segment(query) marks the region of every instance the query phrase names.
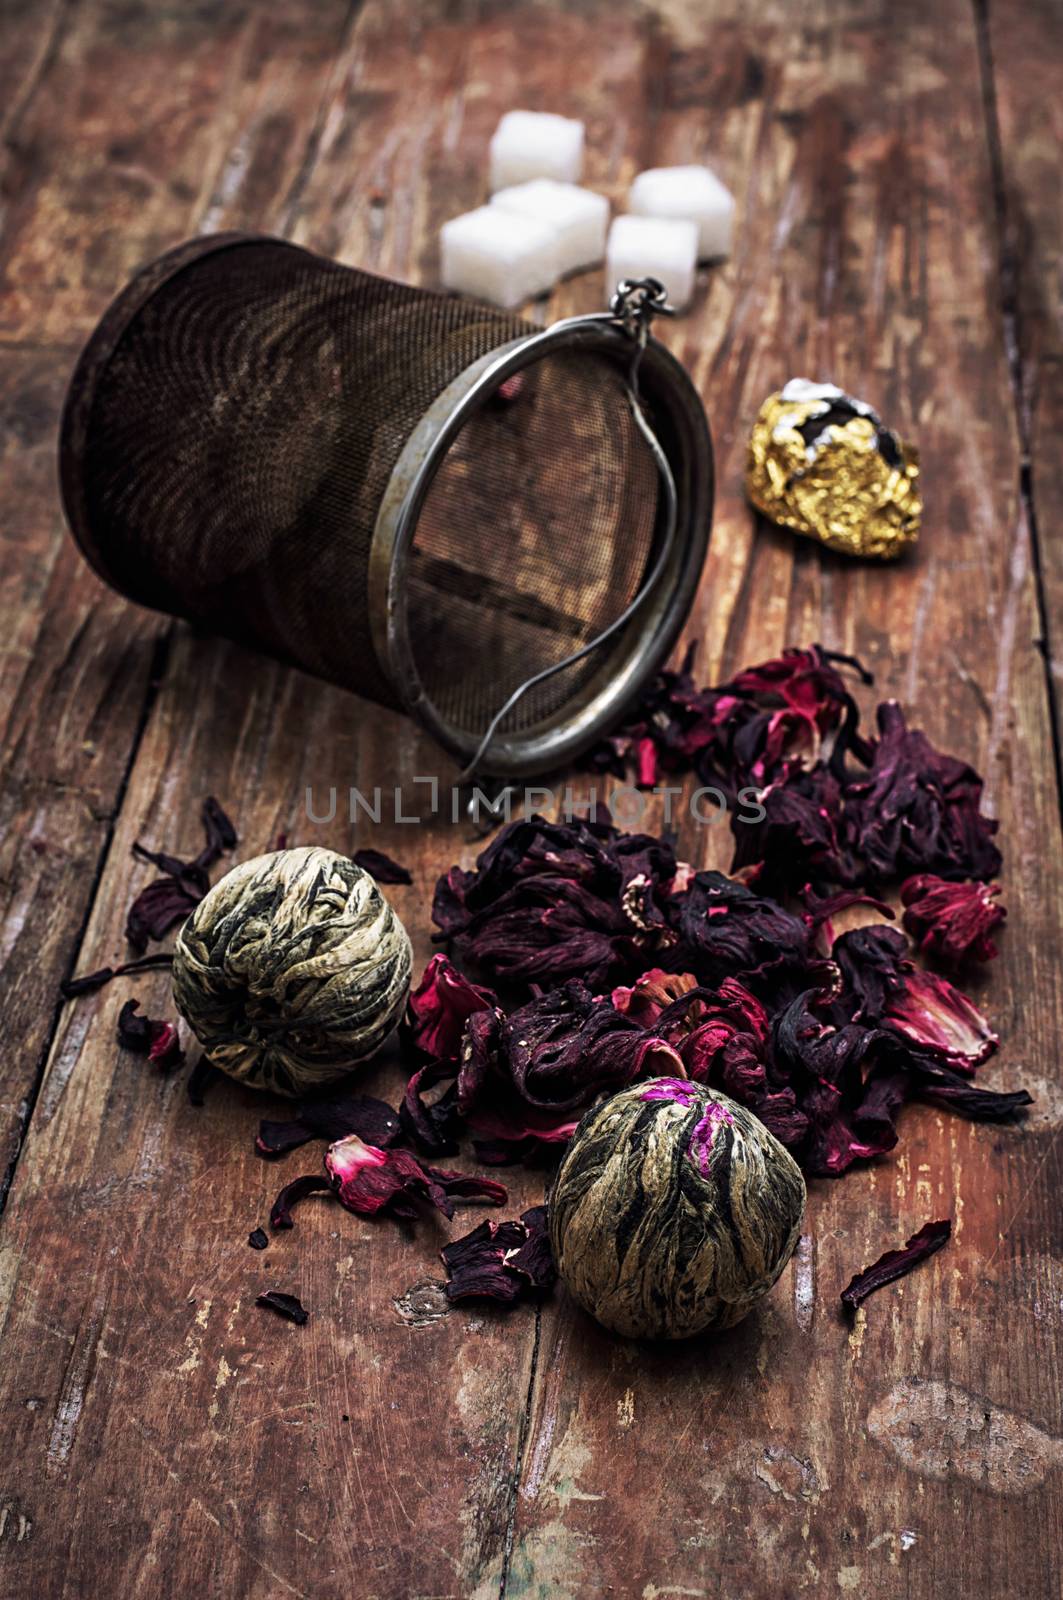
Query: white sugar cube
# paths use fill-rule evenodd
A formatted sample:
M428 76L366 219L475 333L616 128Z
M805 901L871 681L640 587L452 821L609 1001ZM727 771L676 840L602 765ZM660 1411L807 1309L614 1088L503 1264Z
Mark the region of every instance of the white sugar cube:
M693 222L624 215L614 219L608 236L606 278L607 297L611 296L620 280L653 277L664 283L670 303L678 310L687 306L693 292L698 248L698 228Z
M581 178L583 161L584 123L555 114L517 110L503 114L490 145L490 189L494 192L541 176L574 183Z
M441 229L441 277L446 287L511 309L529 298L551 290L560 275L559 236L556 228L544 221L486 205L447 222Z
M606 197L572 184L542 178L498 191L492 197L491 204L513 214L536 218L553 226L558 232L560 268L564 274L599 263L604 257L609 214L609 203Z
M697 165L686 165L645 170L636 177L629 193L628 208L631 213L651 217L695 221L699 230L698 256L702 260L726 256L730 254L735 203L732 194L708 167Z

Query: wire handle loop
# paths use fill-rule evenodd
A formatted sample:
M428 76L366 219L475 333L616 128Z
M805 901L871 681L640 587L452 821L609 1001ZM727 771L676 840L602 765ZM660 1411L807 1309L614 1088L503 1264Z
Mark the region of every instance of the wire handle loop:
M499 726L527 691L585 658L624 628L653 591L666 568L671 555L677 523L678 499L673 473L666 454L644 413L638 379L640 366L654 315L675 316L677 311L668 302L665 286L653 277L620 280L608 306L613 320L635 343L626 383L627 395L635 423L653 455L661 479L665 500L664 533L656 560L636 595L619 615L606 628L578 650L525 680L513 691L492 718L473 755L458 777L459 784L472 782Z

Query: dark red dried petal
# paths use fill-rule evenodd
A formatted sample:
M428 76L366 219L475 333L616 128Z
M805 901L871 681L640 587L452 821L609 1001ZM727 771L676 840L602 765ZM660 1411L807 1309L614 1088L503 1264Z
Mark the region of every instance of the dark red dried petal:
M121 1008L117 1024L118 1041L122 1048L144 1055L164 1071L184 1058L175 1024L139 1015L139 1001L130 998Z
M520 1248L527 1237L517 1221L493 1222L485 1221L462 1237L444 1246L440 1253L448 1275L446 1294L452 1302L470 1298L488 1298L510 1304L522 1296L526 1284L519 1275L506 1269L504 1258L507 1250Z
M306 1325L309 1316L298 1297L280 1291L269 1291L257 1296L256 1305L271 1310L299 1326Z
M148 1059L164 1071L183 1060L183 1051L180 1044L178 1030L175 1024L163 1021L153 1023L153 1037L148 1053Z
M218 860L223 851L233 848L238 841L235 828L218 802L209 796L202 806L202 819L206 840L205 846L193 861L187 862L166 852L154 852L135 842L132 849L134 855L159 867L167 875L150 884L137 895L127 915L126 936L135 949L144 950L150 940L159 940L177 923L183 921L202 899L209 888L208 868Z
M677 868L674 853L667 843L647 836L622 834L599 815L566 823L549 823L539 816L508 824L479 858L474 874L454 869L438 883L432 915L463 958L478 969L512 983L558 982L575 975L594 985L641 972L654 952L675 942L663 908Z
M424 1154L437 1157L455 1153L459 1147L459 1137L463 1123L457 1100L457 1084L452 1081L444 1093L431 1103L425 1101L424 1092L457 1072L456 1064L431 1062L410 1077L399 1113L402 1130L408 1140L416 1145Z
M134 1052L146 1054L150 1048L153 1036L153 1024L150 1018L139 1014L139 1000L131 999L124 1003L120 1011L117 1023L118 1042L124 1048Z
M827 651L820 646L787 650L778 658L744 670L728 683L698 690L692 676L695 648L692 644L679 670L661 671L620 729L592 749L586 763L596 770L623 774L632 760L649 776L648 742L653 747L656 765L682 773L694 768L706 784L718 784L732 794L743 786L769 783L784 761L830 761L839 771L848 749L863 760L869 751L857 732L857 707L834 663L842 663L856 670L866 684L873 680L856 659Z
M755 879L758 890L780 897L795 893L810 882L851 882L860 870L845 850L837 832L841 806L839 782L823 763L808 770L793 761L785 765L774 780L755 794L760 815L755 821L748 810L739 807L731 812L731 828L735 843L731 869L732 875L756 867Z
M150 940L160 940L176 924L184 921L203 896L192 893L175 878L165 877L154 881L138 894L129 909L126 926L126 939L135 950L143 951Z
M373 1097L350 1095L338 1097L305 1100L298 1106L295 1118L288 1121L262 1120L256 1140L258 1154L269 1157L280 1155L318 1138L335 1142L354 1132L369 1143L382 1147L392 1144L401 1136L399 1115L386 1103Z
M201 1055L192 1067L186 1085L188 1097L191 1103L198 1107L204 1104L205 1093L210 1084L221 1075L205 1055Z
M861 857L872 881L879 882L916 873L930 873L952 878L992 878L1000 870L1001 854L992 840L998 824L979 812L983 783L972 767L936 750L921 731L908 729L900 706L893 700L879 705L877 715L880 737L875 743L869 775L850 781L845 788L845 823L847 837L854 851Z
M205 848L197 858L197 865L210 866L225 852L234 848L238 842L238 836L234 825L216 798L209 796L203 802L201 815L206 838Z
M997 956L997 948L990 934L1005 920L1006 910L995 902L1001 886L977 881L950 882L931 874L922 874L906 880L901 889L901 899L906 908L903 919L904 925L913 936L920 951L929 957L958 966L968 961L985 962Z
M1033 1102L1032 1096L1024 1089L1005 1092L994 1091L976 1086L967 1078L937 1062L916 1054L913 1058L912 1091L919 1099L943 1106L971 1119L979 1121L1003 1121L1011 1119Z
M355 851L352 858L357 865L372 876L376 882L388 885L411 885L414 879L408 870L385 853L369 846Z
M841 990L837 1004L837 1014L851 1021L874 1025L882 1021L894 997L904 994L908 977L913 969L905 936L898 930L880 924L851 930L837 937L832 948L832 958L841 975Z
M887 1251L871 1266L856 1274L841 1295L842 1304L854 1311L868 1296L889 1283L903 1276L946 1244L951 1234L951 1223L948 1219L929 1223L907 1240L903 1248Z
M444 954L436 954L429 962L418 986L411 992L403 1034L414 1048L432 1060L458 1062L467 1018L473 1013L497 1005L497 998L491 990L473 983L457 970Z
M620 1087L642 1076L683 1075L683 1066L674 1048L617 1011L608 1001L596 999L584 983L574 979L511 1013L500 1022L485 1055L481 1048L481 1033L471 1027L458 1083L459 1105L470 1121L475 1110L503 1103L513 1090L523 1106L554 1113L586 1106L603 1088Z
M667 913L679 940L671 956L677 970L689 970L707 987L716 987L728 978L736 978L754 990L761 983L774 983L781 968L805 969L810 955L810 931L804 922L772 900L715 871L697 872L688 889L671 897Z
M536 1206L524 1212L519 1221L484 1222L468 1234L444 1247L441 1256L448 1273L447 1296L452 1302L473 1298L488 1298L507 1305L533 1294L543 1294L551 1288L556 1278L546 1225L546 1206Z
M524 1211L520 1219L527 1236L522 1244L505 1252L503 1262L506 1269L525 1278L533 1290L548 1291L556 1280L556 1271L551 1252L547 1222L547 1206L540 1205Z
M311 1193L329 1190L333 1187L327 1177L316 1174L310 1174L295 1178L283 1187L274 1202L270 1215L270 1225L275 1230L291 1229L294 1225L291 1213L293 1206Z
M60 991L65 1000L96 991L118 977L136 974L146 971L172 968L173 957L168 952L149 956L113 967L105 967L87 975L63 981L60 985Z

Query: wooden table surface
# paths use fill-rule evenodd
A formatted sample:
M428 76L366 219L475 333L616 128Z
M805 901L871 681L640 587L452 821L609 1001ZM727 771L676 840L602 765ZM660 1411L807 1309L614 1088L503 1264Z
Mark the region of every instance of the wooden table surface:
M0 1597L302 1596L325 1600L519 1596L1058 1595L1061 1575L1063 1241L1059 1229L1059 656L1063 619L1061 315L1063 14L1057 0L574 0L562 6L464 0L256 3L3 0L0 42L0 507L0 638L5 768L0 816L4 1044L0 1055L0 1416ZM65 533L54 482L56 418L73 359L106 303L139 263L194 232L254 227L415 283L436 281L438 224L482 199L487 141L500 112L519 104L586 118L589 183L619 201L638 168L708 158L738 196L736 249L665 336L696 378L711 416L721 474L711 550L689 636L699 638L705 680L811 639L861 656L937 742L977 763L1001 827L1009 919L1000 959L976 991L1003 1040L984 1081L1037 1096L1024 1127L976 1125L927 1107L906 1110L893 1157L812 1190L799 1254L761 1310L728 1336L650 1351L603 1335L558 1294L540 1310L446 1309L437 1254L446 1226L374 1224L319 1204L261 1255L246 1246L284 1174L313 1168L304 1151L271 1166L251 1150L262 1101L226 1083L202 1107L115 1044L115 1013L131 993L154 1015L171 1011L165 973L63 1005L59 980L122 957L125 907L151 871L131 858L132 841L189 853L199 847L198 801L216 793L235 816L246 855L277 837L354 848L350 826L307 822L305 786L369 786L444 767L408 722L122 602L90 576ZM761 399L791 374L833 378L873 403L923 450L926 526L917 554L895 569L855 567L754 523L741 495L744 442ZM937 1215L955 1218L952 1246L846 1326L836 1297L853 1270ZM374 830L372 841L414 865L416 885L393 894L424 961L434 875L476 845L439 822ZM269 1284L299 1293L314 1314L301 1330L254 1309ZM602 279L589 273L559 290L544 317L600 307ZM726 865L725 839L689 826L680 850L703 864ZM542 1174L514 1172L514 1203L539 1199ZM394 1094L402 1073L392 1060L367 1079Z

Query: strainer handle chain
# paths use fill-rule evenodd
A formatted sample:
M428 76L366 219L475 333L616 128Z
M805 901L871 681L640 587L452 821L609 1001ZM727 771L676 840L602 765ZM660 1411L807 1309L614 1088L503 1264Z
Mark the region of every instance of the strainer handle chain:
M643 411L637 376L654 315L675 315L675 309L668 304L664 285L652 277L637 280L621 279L610 302L610 319L633 339L634 349L625 385L635 424L653 455L661 479L665 501L664 532L654 564L633 599L608 626L578 650L526 679L513 691L492 718L473 755L458 777L459 784L472 782L498 728L520 699L531 689L588 656L625 627L653 591L666 568L672 552L678 517L678 499L674 476L666 454Z

